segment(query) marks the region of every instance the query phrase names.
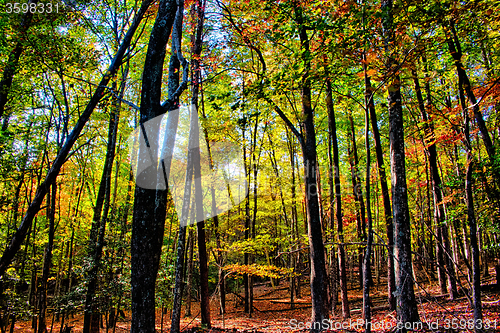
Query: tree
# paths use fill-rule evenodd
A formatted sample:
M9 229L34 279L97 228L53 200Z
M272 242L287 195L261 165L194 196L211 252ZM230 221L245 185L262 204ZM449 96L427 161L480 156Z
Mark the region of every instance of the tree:
M94 209L94 213L90 235L89 253L91 257L91 266L89 271L87 291L85 303L84 325L83 332L88 333L92 329L93 332L99 332L98 322L99 315L97 306L95 304L94 297L97 287L98 274L101 263L102 252L104 245L104 239L109 210L111 203L111 174L115 153L119 118L120 102L118 99L122 99L124 94L126 78L128 74L128 68L126 68L123 75L118 96L114 98L109 121L107 150L101 179ZM113 82L113 87L116 91L116 82Z
M337 127L335 117L335 112L333 106L332 89L330 80L327 78L326 97L326 103L328 114L329 129L333 150L334 183L335 185L335 215L337 222L337 234L339 243L338 248L338 265L342 305L342 314L343 318L350 318L349 304L347 290L347 280L345 254L344 244L344 239L341 197L340 169L339 150L337 136ZM334 230L333 225L332 226L332 230Z
M384 36L385 40L385 49L388 56L387 65L390 82L388 88L389 122L389 133L391 153L392 197L394 232L395 275L397 295L397 309L398 321L412 324L419 321L419 317L413 287L413 275L411 251L410 219L408 205L408 198L406 178L403 116L401 100L401 82L398 64L391 54L395 40L395 34L393 24L393 0L384 0L382 3ZM403 324L402 332L406 331Z
M164 156L160 156L159 165L156 159L152 160L152 165L137 176L137 183L148 182L152 188L144 188L136 185L133 217L131 247L132 324L130 332L155 332L155 287L161 251L166 213L167 189L159 187L167 180L158 181L157 176L168 174L171 160L165 161ZM179 68L177 57L181 58L180 42L183 13L183 2L177 3L173 0L162 0L159 4L157 16L150 35L143 73L140 114L141 139L148 143L145 149L138 151L138 161L148 160L150 156L158 156L157 147L154 143L158 142L158 127L154 125L145 125L150 120L178 107L178 98L186 87L186 83L178 84L179 73L175 74L175 68ZM173 53L169 70L169 95L166 102L161 103L161 91L164 61L166 53L166 47L172 30L173 31L172 42ZM186 72L186 61L182 62Z
M208 277L208 269L207 265L208 259L206 247L206 241L204 216L203 209L198 201L196 204L196 220L201 222L197 222L197 232L200 272L201 306L201 314L202 324L211 328L210 317L210 311ZM196 115L198 114L199 98L199 93L201 82L201 69L199 59L202 51L204 16L206 1L197 0L193 5L193 12L196 18L196 29L193 34L192 55L192 79L191 102L191 107L196 111ZM201 172L200 165L195 165L195 178L201 177ZM199 138L193 138L194 142L199 142ZM202 189L197 188L198 192Z

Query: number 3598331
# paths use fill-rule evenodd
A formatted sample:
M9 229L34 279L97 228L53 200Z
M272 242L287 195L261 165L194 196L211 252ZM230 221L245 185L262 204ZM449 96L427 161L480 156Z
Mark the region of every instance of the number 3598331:
M41 2L37 3L30 3L26 2L24 3L14 3L8 2L5 6L4 13L25 13L40 14L44 14L59 13L59 11L63 7L58 3L53 3L49 2L45 3Z

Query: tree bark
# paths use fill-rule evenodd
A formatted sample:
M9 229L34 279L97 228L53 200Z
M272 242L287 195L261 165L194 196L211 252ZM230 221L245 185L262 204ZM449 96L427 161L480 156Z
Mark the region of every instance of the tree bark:
M472 153L472 147L470 137L469 115L464 94L464 84L469 81L464 81L464 77L459 75L459 80L458 84L460 104L461 104L464 121L463 134L464 138L463 139L467 156L467 162L465 186L465 195L467 210L467 215L469 224L472 270L472 288L473 310L475 322L482 322L482 307L480 290L481 288L480 274L479 251L477 235L477 224L475 214L473 191L473 180L472 175L474 163L474 159ZM482 332L482 328L478 325L474 325L475 332ZM469 268L469 275L471 273Z
M372 98L368 106L370 113L370 118L374 141L374 145L381 188L386 226L387 244L388 251L387 268L388 297L389 309L393 311L396 310L396 298L395 294L396 288L395 282L394 259L394 238L393 221L390 196L387 181L387 177L384 164L384 160L381 141L378 126L375 106ZM371 81L369 75L365 79L365 89L370 91L370 96L373 92L373 89L371 85Z
M330 242L335 243L335 237L334 233L335 227L335 209L334 204L335 197L334 172L335 168L333 158L333 125L331 119L329 118L328 128L329 132L328 139L328 147L329 169L328 177L329 191L329 200L330 238ZM329 255L330 285L330 306L334 315L338 301L338 265L335 246L332 246ZM326 101L327 110L333 110L333 100L331 88L331 84L327 80ZM294 194L293 190L292 194Z
M187 244L188 257L187 260L188 261L187 265L187 271L186 294L186 300L185 313L185 317L191 317L191 301L192 279L194 262L193 258L194 238L194 233L192 229L190 229L189 232Z
M225 313L225 302L226 304L225 285L224 270L222 269L224 261L224 258L222 252L221 235L219 223L218 215L216 215L217 210L215 189L211 186L211 195L212 199L211 206L214 225L216 241L217 251L216 250L217 255L218 275L218 281L220 304L220 312L223 316ZM207 130L204 126L203 130L204 132L205 141L209 158L209 167L211 171L214 169L212 154ZM200 82L202 100L201 105L201 110L203 119L207 119L205 112L204 106L203 93L203 87Z
M48 216L49 218L49 227L48 242L45 250L42 274L39 290L39 307L38 324L37 333L44 333L47 331L45 319L47 306L47 283L50 273L51 266L52 262L52 254L54 238L55 218L55 207L57 187L55 183L52 186L51 193L48 197L49 201L48 206L50 207Z
M334 180L335 194L335 214L337 222L337 235L339 243L338 248L339 275L341 295L342 305L342 314L343 318L350 318L350 313L347 289L346 262L345 259L345 250L343 245L344 241L343 232L343 224L341 198L340 167L339 153L335 115L333 104L332 89L330 80L328 78L327 81L326 96L327 100L326 102L328 114L328 119L333 149Z
M210 311L208 277L208 257L206 247L205 223L203 217L203 208L200 202L196 202L196 210L198 225L197 223L198 249L199 259L201 298L200 302L201 320L202 325L211 328ZM197 24L195 34L193 36L194 42L192 46L192 91L191 106L198 116L199 94L201 80L200 55L201 55L203 39L204 12L206 0L203 3L199 0L193 4L193 13L196 13L196 20ZM194 175L195 179L201 178L201 166L198 158L194 167ZM195 183L197 193L196 198L201 197L201 183ZM199 134L198 137L194 138L195 142L199 142ZM198 155L200 154L198 148Z
M351 170L351 179L353 187L353 193L356 209L357 231L358 240L362 242L366 240L366 218L364 200L362 195L361 184L358 167L359 162L357 148L354 124L352 114L349 114L349 119L351 132L352 152L348 143L348 150L349 162ZM358 261L359 283L360 289L363 289L363 248L361 245L358 249Z
M369 126L370 122L369 117L370 117L369 104L373 102L371 92L367 89L365 92L365 136L366 158L366 208L368 224L368 236L366 240L367 241L363 264L363 318L365 322L365 333L371 333L371 323L372 325L371 314L370 285L371 285L371 261L373 237L373 224L371 211L370 192L370 184L371 178L370 174L371 168L371 159L369 135ZM368 78L366 70L366 57L364 56L364 71L365 83Z
M413 288L413 275L411 251L411 241L410 220L408 204L408 196L406 180L403 114L401 100L401 83L396 61L390 54L393 50L392 45L395 41L395 34L393 24L393 0L383 0L381 8L384 15L383 20L383 26L385 42L385 51L389 55L387 68L391 77L388 88L390 151L391 149L392 199L394 230L395 276L397 292L397 320L403 324L402 332L406 332L405 324L419 322L419 316Z
M132 320L131 333L155 333L155 286L163 240L164 225L166 214L167 189L147 189L136 185L132 227L131 256ZM181 57L179 40L181 33L178 26L182 26L183 5L178 7L175 0L162 0L159 4L157 16L149 40L143 74L140 113L140 122L143 135L147 134L144 123L169 111L175 109L178 104L178 96L182 90L177 95L172 92L177 91L179 78L178 65L173 58ZM172 28L175 24L171 47L177 51L172 54L168 86L169 92L168 101L161 105L161 90L163 71L163 66L166 53L166 48ZM153 165L141 174L136 175L138 180L147 177L157 180L159 165ZM158 142L158 131L154 127L150 132L153 137L143 138L147 142ZM164 172L169 173L164 169L169 169L171 160L161 156L160 163ZM149 156L148 152L139 152L139 156ZM153 156L157 156L157 149L150 149L155 151L150 152Z
M94 303L94 296L97 289L98 277L101 261L106 226L110 204L111 186L111 175L113 163L115 155L115 151L121 102L116 98L114 98L109 121L107 150L102 174L95 207L90 234L89 245L89 252L92 261L90 269L88 273L88 283L85 303L83 332L87 333L91 330L98 333L99 328L91 324L92 317L100 316L98 308ZM122 99L125 91L125 82L128 69L122 78L122 82L119 93L119 98ZM115 81L112 88L116 88Z
M305 201L307 214L311 272L310 279L311 290L313 331L319 331L323 320L329 318L327 304L328 296L326 282L327 276L326 274L324 248L322 236L321 221L319 214L319 207L316 177L314 170L317 158L315 133L313 111L311 103L311 84L309 75L311 56L309 46L309 40L302 14L302 9L300 4L294 8L296 22L298 26L301 46L301 57L304 64L304 73L301 80L301 95L303 127L303 139L301 143L303 155L303 159L305 174L304 184L305 192Z

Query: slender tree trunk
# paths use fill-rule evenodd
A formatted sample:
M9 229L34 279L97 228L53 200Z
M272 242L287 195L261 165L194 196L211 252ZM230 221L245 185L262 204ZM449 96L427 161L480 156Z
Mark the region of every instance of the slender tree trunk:
M49 207L49 227L48 242L45 250L43 267L41 280L39 290L39 309L38 324L37 333L45 333L47 330L45 316L46 318L47 300L47 283L50 273L51 266L52 260L52 252L54 239L55 217L55 207L57 187L55 183L52 186L50 197L48 197L49 201L48 205Z
M175 283L174 299L172 315L172 320L171 333L176 333L180 332L180 312L183 278L183 265L179 263L183 260L184 256L185 242L185 232L190 205L189 204L191 193L192 182L194 177L195 186L194 201L196 201L192 204L196 206L196 219L199 220L201 215L199 211L202 207L199 202L201 190L201 184L197 184L197 180L200 180L200 163L199 165L200 156L199 147L193 143L199 142L198 123L198 115L196 110L192 108L190 118L189 146L191 147L188 152L184 193L183 202L180 220L181 227L180 227L178 244Z
M403 328L399 331L406 332L404 325L408 323L412 324L419 321L419 316L413 286L413 275L411 251L411 240L410 221L406 180L404 136L403 114L401 100L401 83L396 60L390 55L388 59L388 69L391 75L388 90L389 120L389 133L391 153L392 192L393 208L394 234L395 273L397 293L397 320L403 324ZM383 25L386 53L390 54L393 50L391 45L395 42L393 22L393 0L382 0Z
M110 204L111 184L111 173L114 160L120 109L121 102L116 98L114 98L109 121L107 150L100 184L98 192L90 234L90 243L89 252L92 261L90 271L89 269L88 283L85 304L83 333L94 332L99 333L99 328L92 324L92 317L101 316L94 300L94 296L98 286L98 277L101 261L106 226ZM122 82L119 93L119 98L122 99L125 91L125 82L128 71L126 69L122 78ZM112 90L116 90L116 82L114 82Z
M309 40L302 14L302 9L300 5L295 7L295 16L298 26L301 45L302 60L304 63L304 72L301 83L303 127L304 140L302 142L303 159L305 174L304 189L305 187L305 202L307 210L308 232L309 240L311 273L310 278L312 306L312 320L314 323L312 331L319 331L323 319L328 319L327 301L328 301L327 292L324 247L321 226L321 220L319 214L319 207L316 177L314 170L317 158L316 145L316 137L315 133L313 111L311 101L311 84L309 75L311 58L309 47Z
M394 236L393 221L390 197L387 182L387 177L385 169L382 147L378 126L375 106L372 99L372 101L368 106L370 113L370 118L374 141L374 145L381 188L383 203L386 226L387 244L388 251L387 266L388 299L389 309L393 311L396 310L396 298L395 294L396 288L395 282L394 259ZM365 89L370 92L370 96L373 92L373 89L371 85L370 77L368 75L365 79Z
M245 273L243 276L244 290L244 309L245 313L250 313L250 303L249 274ZM250 237L250 199L248 196L245 202L245 229L244 236L246 242ZM244 145L243 150L243 155L245 170L245 175L247 182L247 193L250 193L250 186L251 182L250 167L249 162L247 160L246 145ZM244 265L249 265L249 253L245 252L244 255ZM243 128L243 138L245 138L245 128Z
M257 202L257 191L258 181L257 177L258 173L258 161L260 158L260 152L257 157L256 147L257 149L257 135L259 120L259 114L257 113L255 117L255 122L254 129L252 135L252 167L254 184L253 189L253 214L251 224L251 238L255 239L256 235L256 231L257 209L258 209ZM254 306L253 305L254 293L253 286L254 282L254 277L250 275L249 280L249 314L252 315ZM254 254L252 254L250 258L251 264L255 262Z
M459 75L459 83L458 81L460 103L462 107L462 111L464 120L464 126L463 130L464 140L467 156L467 162L465 188L465 193L470 236L472 271L472 293L474 318L475 322L482 322L482 307L480 290L481 288L479 255L480 257L477 235L477 226L475 214L473 192L473 180L472 175L474 163L474 159L472 153L472 147L470 137L469 115L464 94L464 85L469 83L463 76ZM482 332L482 327L475 325L474 328L475 332ZM451 50L453 45L449 45ZM469 270L469 276L471 273L469 268Z
M351 114L349 114L349 118L351 130L352 153L348 145L348 152L351 171L351 177L353 188L353 194L355 201L356 207L357 233L358 239L362 242L366 240L366 223L364 199L362 195L361 184L358 167L359 161L358 157L356 139L353 119ZM358 261L359 283L360 289L363 289L363 248L361 245L358 249Z
M371 303L370 296L371 274L371 260L373 237L373 232L372 228L373 224L371 211L370 192L370 184L371 178L370 174L371 168L371 159L369 135L369 123L370 125L369 116L369 104L374 102L373 101L370 90L365 90L365 136L366 158L366 204L368 223L368 234L366 248L363 265L363 318L365 322L365 333L371 333ZM368 78L366 70L366 57L364 56L364 69L365 83Z
M196 210L198 225L197 223L198 248L200 272L200 286L201 290L200 295L201 299L200 303L201 317L201 324L211 328L210 313L208 278L208 257L206 247L206 241L204 215L203 208L198 199L196 202ZM205 1L197 0L193 5L193 11L196 15L197 24L195 34L193 37L194 42L192 46L192 90L191 105L198 115L198 101L201 79L200 57L202 49L202 41L204 18ZM194 168L194 172L196 191L196 198L201 197L201 183L198 181L201 176L201 168L199 158L197 158ZM195 137L195 142L199 142L199 138ZM198 153L199 156L199 148Z
M295 175L295 150L293 140L293 136L291 136L287 127L286 133L287 137L287 141L288 151L290 155L291 179L291 193L292 205L291 209L292 217L292 226L294 237L294 239L298 242L296 248L298 249L301 247L300 238L298 218L297 209L296 194ZM295 286L295 295L298 299L301 297L300 288L300 275L295 277L293 285ZM296 259L294 261L294 272L297 272L300 268L300 251L298 251L296 255ZM333 195L330 196L333 198ZM331 175L332 173L328 173Z
M211 187L211 195L212 199L211 206L214 225L216 241L217 250L217 254L218 276L218 282L220 305L220 312L223 316L225 313L225 303L226 303L224 270L222 269L224 261L224 258L222 252L222 248L220 231L219 220L216 214L217 210L216 201L216 196L214 187ZM207 129L203 128L205 140L206 145L209 158L209 167L212 172L214 168L211 149ZM203 87L200 82L202 100L201 105L202 117L206 120L207 118L205 113L203 95Z
M185 317L191 317L191 301L192 279L194 262L193 259L194 237L194 233L192 229L190 229L189 232L187 244L188 249L187 250L189 254L188 255L187 271L186 294Z
M344 246L342 210L341 201L340 165L338 142L337 138L335 114L333 106L332 90L331 83L328 79L327 82L327 102L326 102L328 113L329 124L333 149L334 172L335 192L335 214L337 222L337 231L339 244L338 247L339 276L342 302L342 314L343 318L350 318L350 314L347 287L345 252Z
M329 190L329 201L330 238L330 242L335 243L335 237L334 232L335 228L335 208L334 204L335 198L335 193L334 178L335 180L334 173L335 167L333 159L333 125L331 120L329 117L328 127L329 125L328 146L329 170L328 176ZM329 255L330 281L330 303L332 311L335 315L335 311L338 301L338 265L335 246L332 245ZM326 93L327 99L327 110L333 112L333 100L331 88L331 84L329 84L327 80L327 89Z

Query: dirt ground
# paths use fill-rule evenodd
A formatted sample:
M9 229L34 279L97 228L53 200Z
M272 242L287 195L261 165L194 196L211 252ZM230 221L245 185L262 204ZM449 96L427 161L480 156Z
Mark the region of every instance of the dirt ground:
M219 312L218 296L211 297L211 313L212 329L202 329L198 302L192 302L192 317L182 317L181 327L184 332L305 332L310 325L311 301L307 281L304 281L301 298L295 299L294 308L291 307L287 283L282 283L274 288L268 283L257 285L254 290L254 314L244 314L242 298L234 294L227 294L227 312L224 317ZM418 332L471 332L474 327L472 311L467 298L462 291L457 300L449 301L446 295L440 295L439 287L415 286L415 290L421 323L411 328ZM339 305L335 314L330 314L330 322L323 322L323 327L332 332L363 332L365 327L361 321L362 291L353 287L349 292L351 319L342 319ZM378 287L372 287L371 292L373 306L371 326L373 332L391 332L397 328L396 313L387 309L387 296L385 283L381 283ZM483 326L484 332L500 332L500 291L491 287L494 282L493 276L482 281ZM156 316L156 327L158 332L169 332L170 311L164 314L162 326L160 310ZM71 332L82 332L83 315L79 315L66 320L66 324L71 327ZM126 313L127 317L117 323L115 333L128 332L130 328L130 313ZM33 332L30 322L17 322L14 332ZM53 323L52 332L60 333L59 323ZM51 332L50 314L47 325ZM466 282L462 280L462 286L467 286ZM106 333L106 328L100 331ZM110 328L107 332L114 332Z

